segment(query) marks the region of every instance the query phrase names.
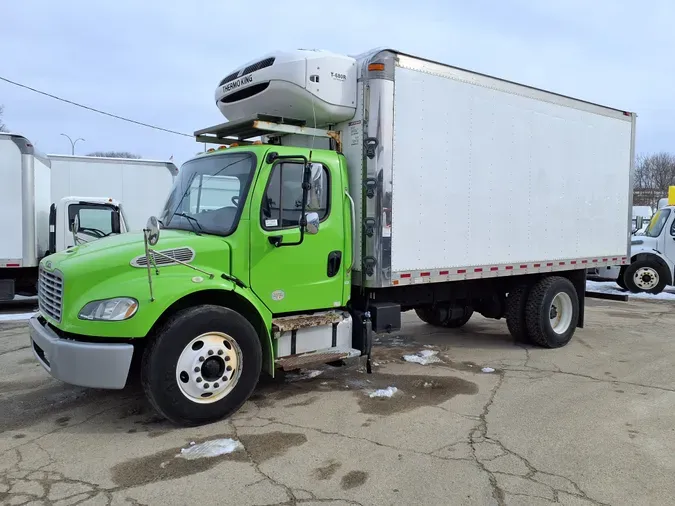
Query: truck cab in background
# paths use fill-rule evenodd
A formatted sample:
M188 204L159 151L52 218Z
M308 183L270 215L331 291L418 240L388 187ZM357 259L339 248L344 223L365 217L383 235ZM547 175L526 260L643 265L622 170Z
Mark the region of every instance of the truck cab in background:
M661 292L669 285L673 285L675 277L675 205L668 205L659 209L650 220L649 224L642 235L634 236L631 241L631 263L620 268L616 282L622 287L634 293L643 292L657 294Z
M49 221L49 245L48 254L54 253L82 243L129 231L121 203L111 198L77 197L65 197L50 206ZM77 228L74 232L74 226L77 220Z

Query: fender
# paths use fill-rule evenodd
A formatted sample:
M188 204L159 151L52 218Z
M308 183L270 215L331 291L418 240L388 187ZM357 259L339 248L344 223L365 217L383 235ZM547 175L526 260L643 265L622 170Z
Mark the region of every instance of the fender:
M673 266L665 256L660 252L650 247L644 247L640 245L634 244L631 250L631 264L637 260L648 259L654 261L665 268L669 272L669 277L666 281L667 285L673 285Z

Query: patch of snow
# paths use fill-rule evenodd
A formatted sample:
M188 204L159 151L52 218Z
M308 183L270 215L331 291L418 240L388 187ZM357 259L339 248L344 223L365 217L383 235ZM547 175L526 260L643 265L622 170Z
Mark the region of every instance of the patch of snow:
M588 280L586 282L586 290L590 292L596 292L617 295L628 295L629 298L647 300L660 300L675 301L675 292L670 288L665 290L659 294L639 293L632 293L622 289L614 282L603 282Z
M369 398L390 398L398 391L397 387L390 386L385 389L379 389L369 394Z
M435 363L442 362L438 356L438 351L434 350L423 350L413 355L404 355L403 358L405 361L415 363L422 365L426 365L431 363Z
M0 321L23 321L28 320L34 316L37 312L31 312L29 313L24 313L4 314L0 314Z
M481 369L483 373L491 373L495 371L495 369L490 367L484 367Z
M209 458L231 453L244 448L241 442L228 438L224 438L207 441L203 443L197 444L192 443L188 448L182 448L180 454L175 456L178 458L183 458L187 460L193 460L201 458Z

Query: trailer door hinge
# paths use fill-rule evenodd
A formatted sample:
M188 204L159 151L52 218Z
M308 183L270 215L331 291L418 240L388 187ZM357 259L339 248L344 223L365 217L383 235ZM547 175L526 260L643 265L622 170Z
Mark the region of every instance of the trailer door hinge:
M376 221L375 218L369 217L364 219L364 224L365 232L366 236L371 237L374 235L374 229L376 225Z
M364 265L364 269L367 276L373 276L377 262L376 258L375 258L371 256L368 256L363 259Z
M378 145L378 140L373 137L369 137L364 140L364 147L366 152L366 156L370 159L373 159L375 155L375 151Z
M367 178L364 183L364 185L366 189L366 195L369 199L374 197L377 186L377 179L373 178Z

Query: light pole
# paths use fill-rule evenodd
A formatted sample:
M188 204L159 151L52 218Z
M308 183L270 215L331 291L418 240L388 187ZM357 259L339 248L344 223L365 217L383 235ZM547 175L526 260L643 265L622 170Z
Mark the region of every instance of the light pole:
M59 134L63 136L64 136L70 141L71 145L71 154L74 155L75 145L80 140L84 141L86 140L82 138L78 138L74 141L67 135L63 133Z

